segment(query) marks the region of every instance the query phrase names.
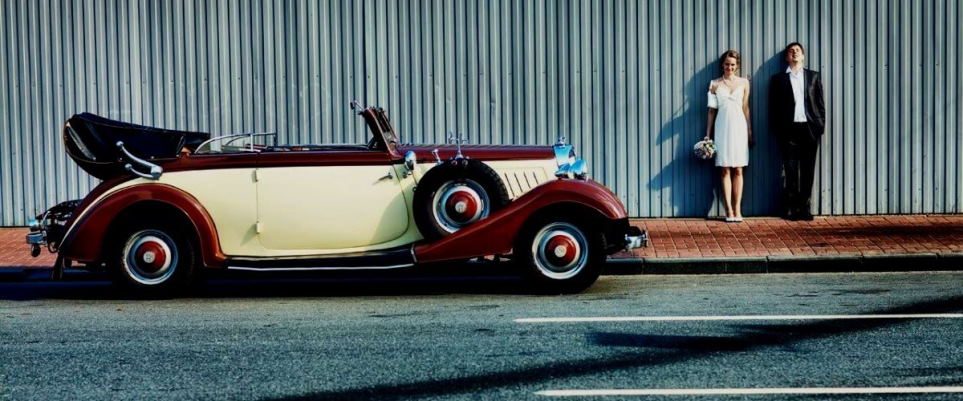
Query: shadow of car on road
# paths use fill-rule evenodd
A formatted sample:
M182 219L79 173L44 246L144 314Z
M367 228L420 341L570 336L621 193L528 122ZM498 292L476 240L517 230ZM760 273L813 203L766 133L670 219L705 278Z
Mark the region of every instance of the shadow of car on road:
M184 299L197 298L290 298L295 297L316 298L379 296L406 296L460 294L532 295L530 285L515 275L510 264L466 263L457 265L433 266L394 270L266 273L258 272L208 272L199 283L170 298ZM14 280L0 280L0 300L18 301L48 299L89 300L127 300L146 299L143 295L113 285L106 274L77 271L68 272L64 281L49 281L50 270L33 270Z

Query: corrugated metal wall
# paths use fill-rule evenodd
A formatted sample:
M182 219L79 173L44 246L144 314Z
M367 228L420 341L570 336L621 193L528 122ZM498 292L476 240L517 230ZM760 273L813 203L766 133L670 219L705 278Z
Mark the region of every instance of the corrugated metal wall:
M784 68L779 52L787 42L799 40L808 46L808 65L822 72L827 91L828 131L822 142L816 191L819 214L958 213L963 199L963 68L960 61L963 6L956 0L895 1L891 0L829 1L454 1L113 1L3 0L0 4L0 195L3 225L23 225L27 215L65 199L82 197L95 183L65 157L59 137L60 124L73 113L87 111L135 123L209 132L278 131L283 142L361 142L366 134L346 106L352 98L387 107L405 141L440 142L448 130L463 133L474 143L553 143L559 134L566 134L591 164L592 175L619 193L634 216L701 216L717 213L714 170L690 157L689 148L704 133L708 81L718 75L717 55L729 47L743 52L743 73L752 77L752 123L759 143L750 153L745 211L749 216L778 212L779 154L767 128L766 95L769 77Z

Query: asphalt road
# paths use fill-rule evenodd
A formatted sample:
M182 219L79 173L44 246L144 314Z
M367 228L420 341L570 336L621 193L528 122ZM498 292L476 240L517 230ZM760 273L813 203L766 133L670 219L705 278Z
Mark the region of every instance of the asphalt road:
M190 298L138 301L113 297L105 282L0 282L0 399L25 400L181 399L340 400L387 399L585 399L586 395L564 398L551 391L622 389L637 395L595 395L589 399L724 400L828 399L953 400L963 399L963 390L950 388L931 394L866 394L875 391L934 391L963 384L963 273L896 273L888 274L827 274L604 277L586 293L572 296L526 296L515 281L503 279L439 278L434 279L215 281ZM646 317L652 320L555 322L517 320L550 317ZM755 389L759 395L719 395ZM816 391L814 395L782 394L777 392ZM844 388L857 394L826 394ZM681 391L682 395L658 395L670 390Z

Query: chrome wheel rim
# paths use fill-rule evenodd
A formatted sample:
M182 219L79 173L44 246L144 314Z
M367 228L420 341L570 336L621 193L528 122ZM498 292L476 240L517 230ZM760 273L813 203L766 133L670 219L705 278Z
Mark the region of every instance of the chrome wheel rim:
M165 233L155 230L143 230L133 234L126 243L123 252L123 267L129 277L140 284L149 285L158 285L168 280L175 273L178 263L179 257L176 245L173 239Z
M588 259L588 241L584 233L577 227L572 224L563 222L556 222L547 225L537 232L533 240L532 249L534 264L541 274L549 278L558 280L567 279L575 276L586 267Z
M449 181L437 190L432 201L432 208L434 219L442 229L449 233L454 233L463 227L487 216L490 211L489 197L482 186L473 180L464 180L462 181Z

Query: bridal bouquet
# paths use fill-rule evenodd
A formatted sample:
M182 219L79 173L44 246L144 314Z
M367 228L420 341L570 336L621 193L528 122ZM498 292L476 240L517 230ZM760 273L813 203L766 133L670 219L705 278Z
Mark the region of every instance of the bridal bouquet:
M693 151L696 157L703 160L707 160L713 158L716 152L716 148L714 142L710 139L706 138L696 143L693 148Z

